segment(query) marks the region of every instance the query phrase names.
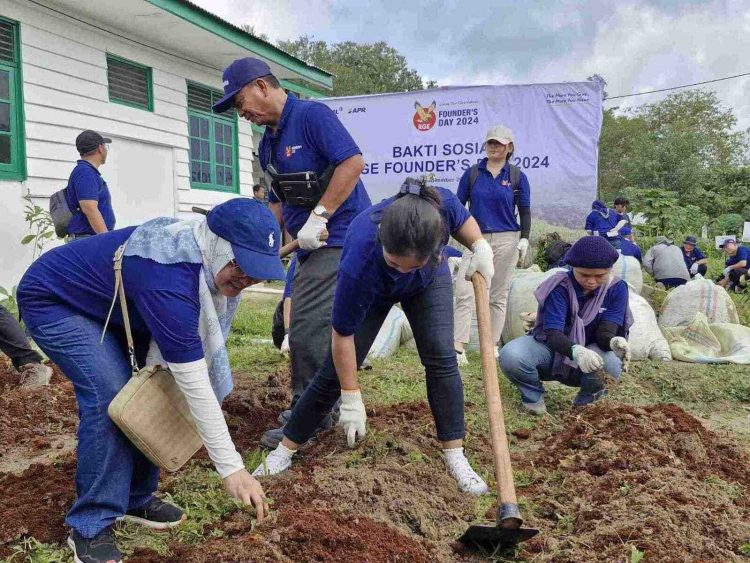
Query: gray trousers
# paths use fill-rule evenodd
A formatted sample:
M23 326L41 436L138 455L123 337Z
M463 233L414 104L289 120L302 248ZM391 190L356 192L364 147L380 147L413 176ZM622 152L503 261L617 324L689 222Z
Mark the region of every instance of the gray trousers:
M36 351L32 349L19 323L13 315L5 308L0 305L0 350L10 357L14 367L17 369L24 365L31 363L40 363L43 359Z
M291 312L289 335L293 400L294 405L327 357L331 348L331 315L338 268L343 248L324 247L310 253L304 260L299 262L292 285Z

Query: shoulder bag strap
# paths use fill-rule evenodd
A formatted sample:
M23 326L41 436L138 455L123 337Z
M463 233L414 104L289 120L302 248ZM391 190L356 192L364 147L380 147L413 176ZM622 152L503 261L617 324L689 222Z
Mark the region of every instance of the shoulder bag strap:
M103 330L100 342L102 342L116 302L119 296L128 348L128 354L133 374L139 371L135 354L134 345L134 341L132 336L126 299L122 277L122 261L125 248L125 243L116 250L113 258L115 277L115 289L112 301Z

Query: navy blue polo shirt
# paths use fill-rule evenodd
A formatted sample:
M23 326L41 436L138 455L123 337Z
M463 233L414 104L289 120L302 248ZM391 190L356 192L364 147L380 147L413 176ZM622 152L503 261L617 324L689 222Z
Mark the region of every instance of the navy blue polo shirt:
M631 256L635 258L642 263L642 253L640 247L628 239L622 238L620 251L622 255L627 256Z
M472 216L476 219L483 233L514 231L520 231L520 226L517 220L513 189L510 178L510 167L508 163L503 167L497 177L493 177L487 168L487 157L478 164L478 174L474 185L469 192L469 181L471 168L466 169L460 180L457 192L457 197L463 206L469 201ZM529 182L525 174L521 171L519 182L519 207L530 207L531 203Z
M18 290L18 300L23 319L29 327L37 327L76 315L81 315L105 323L114 292L113 256L117 248L127 240L136 227L128 227L77 241L49 250L33 263L21 280ZM123 278L131 325L135 338L142 339L154 338L166 362L178 363L194 361L204 357L199 331L199 280L202 265L190 263L161 264L149 259L127 255L123 260ZM115 305L110 323L115 326L124 326L119 303Z
M261 167L265 170L270 162L279 173L312 171L320 175L331 165L335 166L355 155L362 154L359 148L332 110L320 102L299 99L292 94L288 94L287 100L275 132L268 126L258 148ZM326 245L334 247L343 246L347 228L355 217L370 206L371 202L360 178L353 191L329 219L327 226L329 234ZM283 204L283 216L285 227L294 238L310 216L311 208ZM280 201L271 189L268 202L275 203Z
M285 280L285 284L283 294L283 299L291 298L293 281L295 275L297 263L297 256L295 255L292 259L289 266Z
M424 267L409 273L401 273L386 264L383 254L383 249L378 237L379 217L383 210L395 201L395 196L371 207L356 217L348 230L339 267L332 314L332 326L340 335L347 336L355 333L363 321L370 306L376 303L395 303L415 294L431 283L437 275L450 275L445 254L438 263L429 263ZM443 245L448 242L448 234L458 231L471 215L452 192L444 188L437 188L441 195L442 201L441 211L446 229Z
M686 253L683 246L683 258L686 266L689 271L693 264L698 261L707 258L704 254L696 245L690 253Z
M98 208L109 231L113 230L116 222L111 202L111 196L106 183L97 168L84 159L77 160L77 164L70 175L66 191L66 200L73 214L67 230L69 234L96 234L87 218L78 205L81 200L93 200L98 202Z
M606 233L614 229L614 228L624 217L612 209L608 209L608 214L606 218L596 210L592 210L586 218L585 226L585 230L598 232L600 236L607 236Z
M737 245L737 252L733 257L728 257L725 262L725 266L731 266L743 261L747 261L746 267L750 266L750 248L743 246Z
M586 345L596 344L596 332L601 321L610 321L622 328L625 324L629 296L626 281L619 280L608 288L599 312L593 321L585 328L586 338ZM560 330L567 335L571 325L570 320L570 303L567 289L561 285L557 285L550 293L544 303L543 311L544 313L543 330ZM582 288L575 279L572 270L568 274L573 283L579 308L579 312L587 301L597 295L601 288L586 296Z

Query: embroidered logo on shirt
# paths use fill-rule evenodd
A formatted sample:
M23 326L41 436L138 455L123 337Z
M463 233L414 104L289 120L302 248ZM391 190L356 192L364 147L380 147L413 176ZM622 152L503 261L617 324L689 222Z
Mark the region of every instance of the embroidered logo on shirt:
M290 158L296 151L301 149L303 145L297 145L295 146L286 146L285 149L285 157Z
M274 245L274 238L273 233L272 231L269 235L268 242L270 248L271 246L271 249Z

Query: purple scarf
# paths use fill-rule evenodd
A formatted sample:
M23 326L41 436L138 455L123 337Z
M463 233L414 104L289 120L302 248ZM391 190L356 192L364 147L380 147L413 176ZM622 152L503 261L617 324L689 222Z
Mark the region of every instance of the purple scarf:
M532 334L539 342L546 342L546 335L543 328L544 318L544 304L550 293L559 285L563 285L567 291L570 308L569 317L573 319L570 329L567 334L568 338L575 344L586 346L585 327L589 325L597 316L609 289L620 280L615 276L609 276L593 297L589 298L580 310L573 281L567 272L558 272L541 283L534 293L538 303L537 318ZM578 364L565 356L556 352L553 364L553 375L567 375L572 369L578 369ZM629 330L633 323L633 317L628 305L626 309L625 325L618 330L618 335L627 337Z

